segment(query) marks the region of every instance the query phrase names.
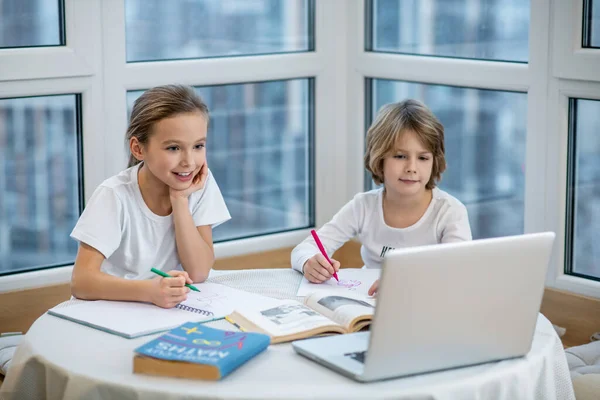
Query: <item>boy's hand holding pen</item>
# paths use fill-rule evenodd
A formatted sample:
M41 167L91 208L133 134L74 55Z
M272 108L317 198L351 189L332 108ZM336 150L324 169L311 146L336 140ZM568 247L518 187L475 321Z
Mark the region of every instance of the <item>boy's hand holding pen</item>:
M340 264L337 260L331 259L328 257L322 244L315 230L312 230L311 233L321 252L321 253L315 255L308 260L306 262L303 267L303 273L307 280L313 283L321 283L326 281L333 277L334 278L339 281L337 276L337 272L340 268Z

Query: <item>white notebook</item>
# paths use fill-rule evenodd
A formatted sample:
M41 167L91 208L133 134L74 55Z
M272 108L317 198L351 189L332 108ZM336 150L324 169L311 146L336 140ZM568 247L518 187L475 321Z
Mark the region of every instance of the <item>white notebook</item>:
M241 304L259 308L276 303L275 299L213 283L204 283L195 285L201 292L189 291L187 300L170 309L166 309L147 303L99 300L87 301L67 307L55 307L48 310L48 314L62 318L126 338L134 338L172 329L181 325L186 322L206 322L223 318Z

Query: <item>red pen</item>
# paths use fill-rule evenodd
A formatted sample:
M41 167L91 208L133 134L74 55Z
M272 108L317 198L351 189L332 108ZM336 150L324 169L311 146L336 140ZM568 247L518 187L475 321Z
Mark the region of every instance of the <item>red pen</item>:
M333 264L329 258L317 234L315 230L314 229L310 231L318 247L322 254L330 264L333 268ZM333 276L339 283L339 280L334 267L334 271Z

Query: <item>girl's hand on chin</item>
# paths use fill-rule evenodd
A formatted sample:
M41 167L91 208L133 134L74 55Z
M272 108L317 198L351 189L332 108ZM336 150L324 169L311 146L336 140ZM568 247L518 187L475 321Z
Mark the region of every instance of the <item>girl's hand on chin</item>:
M170 194L171 199L179 199L183 198L186 199L193 193L203 188L205 183L208 176L208 170L207 163L205 162L198 173L194 176L192 180L192 184L187 189L181 190L176 190L171 187L169 188Z

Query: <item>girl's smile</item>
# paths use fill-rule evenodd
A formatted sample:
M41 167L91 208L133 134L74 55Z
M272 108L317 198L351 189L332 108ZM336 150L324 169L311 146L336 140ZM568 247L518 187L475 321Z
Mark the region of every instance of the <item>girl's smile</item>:
M173 172L173 173L177 179L181 182L188 182L193 179L195 170L191 172Z

